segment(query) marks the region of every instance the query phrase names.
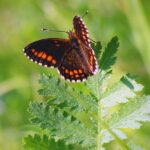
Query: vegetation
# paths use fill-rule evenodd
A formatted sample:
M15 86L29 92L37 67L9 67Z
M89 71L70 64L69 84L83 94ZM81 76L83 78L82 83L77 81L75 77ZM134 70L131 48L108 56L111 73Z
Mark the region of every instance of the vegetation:
M42 75L40 80L40 84L42 84L42 89L39 90L39 94L44 97L44 102L33 102L30 104L29 111L31 115L31 122L41 128L42 133L37 135L29 136L25 138L25 147L28 149L51 149L55 150L58 146L61 149L69 149L65 147L63 148L59 146L63 145L59 142L63 142L67 145L72 146L71 150L76 149L81 149L98 150L104 148L104 144L108 143L111 141L115 140L118 145L120 145L121 149L127 150L130 149L132 143L132 149L136 149L137 146L141 146L135 141L131 141L123 129L136 129L140 128L142 122L150 121L150 96L139 95L138 93L143 89L143 86L137 83L132 76L128 75L123 76L120 80L113 84L108 86L107 83L111 76L112 72L111 67L115 63L116 59L116 54L118 46L119 46L117 37L114 37L108 44L103 52L101 58L99 54L101 46L99 42L95 45L93 43L93 47L97 54L99 62L99 71L98 75L90 78L85 84L77 82L75 86L62 80L56 78L52 75ZM115 111L110 111L114 108ZM123 139L128 139L124 142ZM57 144L57 146L55 149L55 144ZM54 139L53 143L50 142Z
M36 1L14 0L16 1L1 0L0 3L1 12L0 17L1 21L0 60L0 67L1 71L0 76L0 149L5 150L9 149L16 150L22 150L24 145L26 149L38 149L37 142L40 149L47 149L51 146L55 149L82 149L100 147L104 147L109 150L118 148L127 149L150 149L149 138L150 140L150 130L149 115L149 97L145 95L150 94L150 72L149 67L150 61L149 38L149 2L147 0L139 1L128 0L106 1L89 1L85 0L81 1L57 1L59 0ZM99 75L92 77L85 83L71 84L60 79L55 69L49 69L43 68L29 61L23 56L22 49L29 43L36 40L48 37L67 37L64 33L42 32L39 30L44 27L54 29L67 30L72 28L72 17L77 14L82 15L88 9L89 13L84 19L90 33L90 37L94 40L100 40L102 44L103 48L100 53L101 46L100 42L93 46L99 61L100 70ZM116 60L116 54L118 46L118 40L115 36L108 45L107 43L114 35L118 35L120 46L117 55L117 63ZM67 124L70 128L61 131L57 128L64 128ZM60 91L61 86L69 92ZM129 74L127 72L138 75L138 78ZM40 78L40 85L38 84L39 74L42 74ZM40 87L39 96L36 92ZM100 120L98 120L97 116L100 116ZM57 91L54 94L53 90ZM29 117L32 122L29 122Z

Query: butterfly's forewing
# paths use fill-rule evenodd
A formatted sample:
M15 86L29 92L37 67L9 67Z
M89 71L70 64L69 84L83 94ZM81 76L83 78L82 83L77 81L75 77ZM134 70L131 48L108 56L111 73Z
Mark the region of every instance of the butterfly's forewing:
M80 46L81 48L80 49L84 52L86 57L85 59L87 59L90 65L90 68L92 72L92 74L95 74L97 71L97 62L93 49L91 47L88 31L88 30L81 17L77 16L75 16L73 20L74 29L78 39L81 41L80 44L81 42Z
M87 46L87 47L91 47L90 41L89 38L89 34L88 30L81 17L77 16L75 16L73 20L73 24L75 32L77 36L83 44Z
M92 76L93 75L97 73L98 69L97 61L93 50L91 47L87 47L84 45L80 46L82 47L82 49L86 56L86 58L88 61L90 67L89 67L91 71Z
M58 67L58 66L60 63L65 50L66 48L67 50L68 46L69 40L65 39L54 38L50 38L48 39L44 39L34 42L30 44L24 48L24 52L27 57L34 62L47 67Z

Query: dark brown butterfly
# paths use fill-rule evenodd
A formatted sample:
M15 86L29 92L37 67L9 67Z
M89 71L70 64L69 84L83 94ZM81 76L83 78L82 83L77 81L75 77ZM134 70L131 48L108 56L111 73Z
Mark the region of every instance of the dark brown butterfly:
M58 70L61 76L65 79L72 82L77 82L84 81L89 76L96 74L98 69L97 65L97 61L93 50L91 47L90 41L87 28L83 21L81 17L77 16L76 15L73 19L74 32L71 31L67 32L69 37L68 39L54 38L43 39L32 43L25 47L24 50L25 55L32 61L46 67L54 67L58 68Z

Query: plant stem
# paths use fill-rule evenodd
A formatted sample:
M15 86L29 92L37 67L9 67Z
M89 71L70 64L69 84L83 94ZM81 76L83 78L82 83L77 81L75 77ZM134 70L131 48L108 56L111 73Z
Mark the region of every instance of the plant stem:
M116 141L120 146L122 149L123 150L129 150L128 146L113 132L105 122L101 120L101 125L102 125L104 129L108 130L111 135L113 136Z
M101 123L100 122L101 112L100 99L98 102L98 131L97 144L97 150L100 150L101 146L101 133L100 135L101 131Z
M98 122L98 130L97 145L97 150L101 150L102 149L102 145L101 141L102 131L101 133L102 128L108 130L109 133L113 136L116 141L120 146L122 149L123 150L129 150L129 149L125 143L114 133L104 121L102 121L102 116L101 112L102 108L101 107L101 103L100 101L102 96L102 92L100 91L103 91L99 88L102 86L103 78L104 77L102 71L100 71L99 74L98 79L97 92L97 96L99 100L98 103L98 120L97 118Z
M97 145L97 150L100 150L102 148L101 137L101 103L100 102L101 98L99 97L101 97L100 90L100 81L102 81L98 78L101 78L102 74L101 69L97 77L97 83L98 81L97 90L98 104L98 120L97 118L98 122L98 130Z

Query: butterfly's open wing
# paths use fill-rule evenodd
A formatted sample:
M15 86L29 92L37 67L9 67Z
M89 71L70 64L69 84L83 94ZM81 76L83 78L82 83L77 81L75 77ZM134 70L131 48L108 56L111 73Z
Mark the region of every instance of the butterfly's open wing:
M89 34L88 30L81 17L77 16L75 16L73 20L73 24L75 32L77 36L83 44L87 46L87 47L91 47L90 41L89 38Z
M27 57L34 62L47 67L58 67L64 54L65 49L68 47L69 43L69 39L50 38L49 38L48 39L44 39L34 42L30 44L24 48L24 52Z

